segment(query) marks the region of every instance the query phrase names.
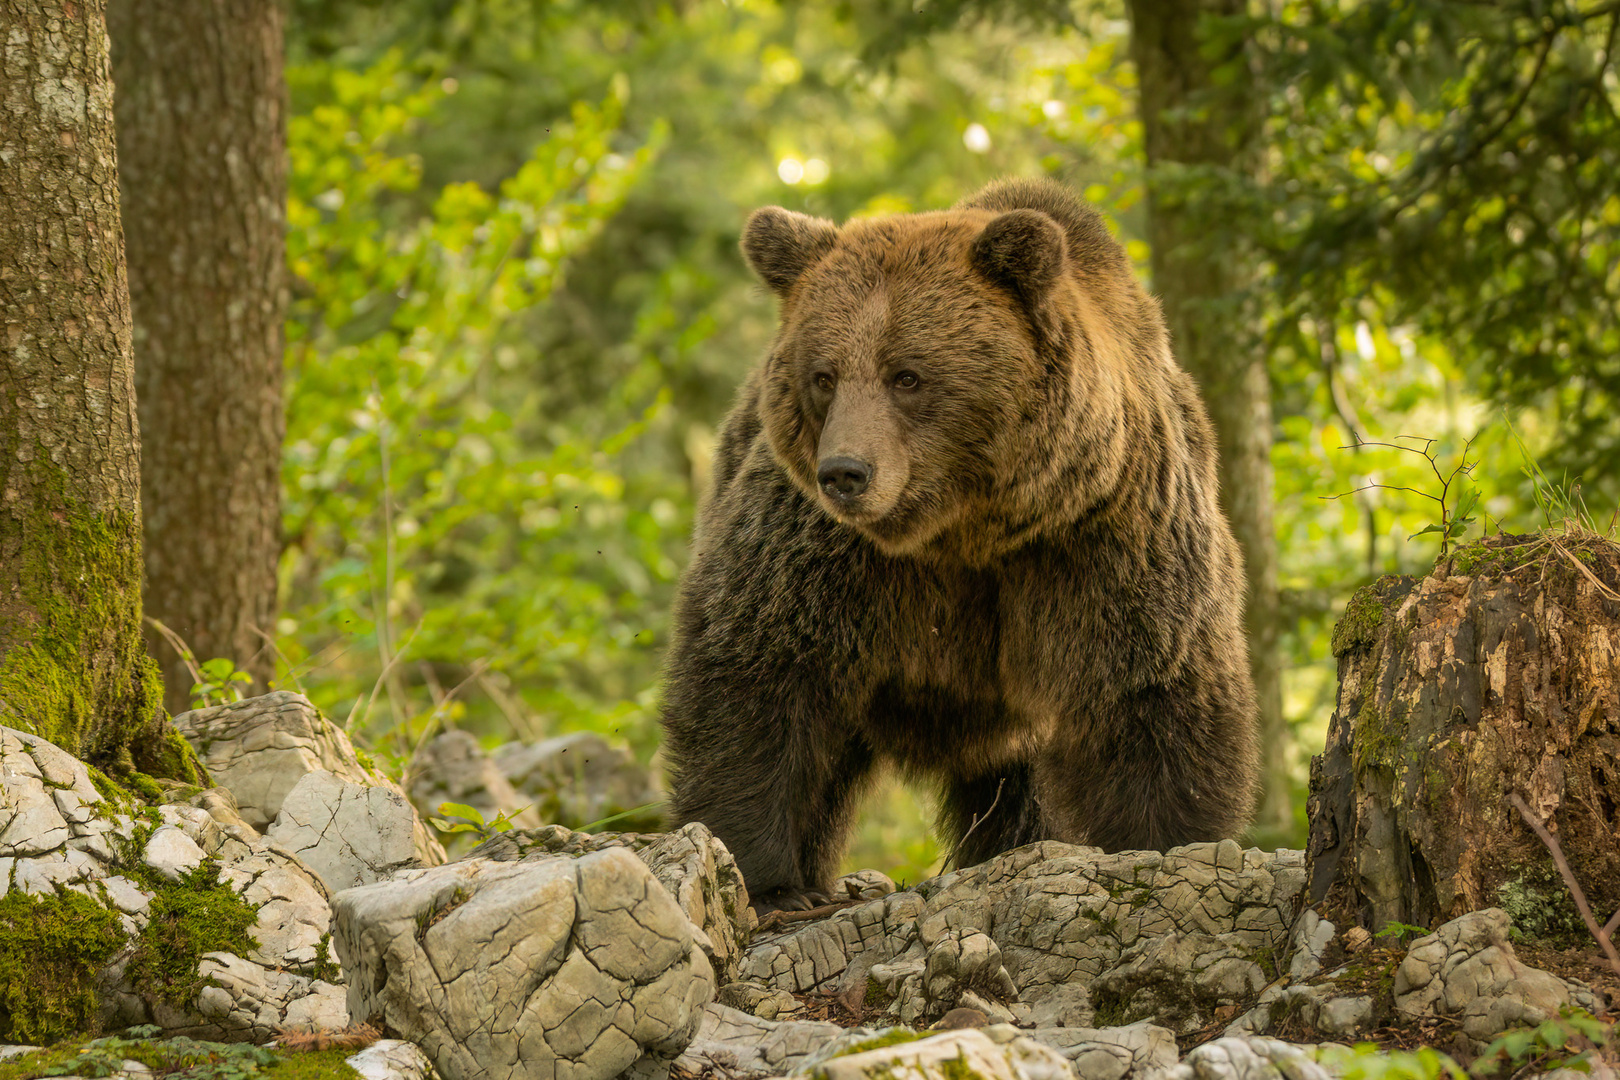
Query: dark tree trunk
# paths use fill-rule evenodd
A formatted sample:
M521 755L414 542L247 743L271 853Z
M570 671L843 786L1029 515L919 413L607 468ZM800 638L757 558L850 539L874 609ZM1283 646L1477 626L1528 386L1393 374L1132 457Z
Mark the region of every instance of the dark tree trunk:
M1355 594L1333 637L1339 665L1339 692L1325 751L1312 763L1308 857L1314 902L1325 900L1338 916L1377 930L1391 921L1427 926L1485 906L1546 910L1546 918L1573 929L1580 924L1549 854L1507 800L1517 793L1555 836L1601 921L1620 904L1620 548L1592 539L1506 536L1461 549L1423 579L1387 577Z
M1131 0L1132 52L1140 83L1140 107L1148 169L1148 230L1154 291L1160 295L1177 359L1198 381L1217 433L1223 503L1246 560L1249 655L1260 711L1264 755L1262 800L1255 827L1275 836L1292 829L1289 754L1291 738L1282 710L1277 557L1273 525L1272 436L1270 386L1263 352L1238 302L1250 280L1243 251L1228 243L1214 248L1208 241L1218 224L1163 179L1166 165L1212 166L1227 170L1249 170L1256 159L1254 101L1242 55L1206 56L1199 24L1202 17L1242 15L1244 0ZM1218 87L1214 71L1224 65L1236 76Z
M282 6L272 0L122 0L110 13L117 92L117 132L135 335L136 380L143 437L142 502L146 519L146 612L183 638L199 660L226 656L254 676L255 691L264 690L275 661L263 635L274 635L280 531L281 383L285 310L286 101ZM173 647L151 627L148 638L165 671L168 708L177 712L189 707L190 673Z
M134 765L161 775L190 778L190 759L166 722L159 678L141 637L141 567L140 457L131 356L131 326L121 229L104 0L67 4L0 0L0 23L7 36L0 54L0 380L0 723L34 733L94 762L121 772Z

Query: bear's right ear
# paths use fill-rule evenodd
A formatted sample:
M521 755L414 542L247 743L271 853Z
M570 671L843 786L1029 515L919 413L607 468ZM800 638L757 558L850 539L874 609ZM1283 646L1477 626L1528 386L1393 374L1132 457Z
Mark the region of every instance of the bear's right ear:
M992 281L1020 295L1026 302L1038 299L1056 282L1063 271L1066 259L1066 242L1063 230L1049 215L1033 209L1015 209L999 215L987 225L973 245L972 260L977 269Z
M777 295L784 296L804 272L829 252L836 241L838 229L833 222L776 207L765 207L753 212L746 225L740 246L751 268Z

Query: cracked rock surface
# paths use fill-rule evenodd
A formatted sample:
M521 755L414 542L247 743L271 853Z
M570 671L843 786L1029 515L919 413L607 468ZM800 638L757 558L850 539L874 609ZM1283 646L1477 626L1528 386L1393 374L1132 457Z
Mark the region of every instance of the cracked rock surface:
M815 1080L870 1080L875 1074L895 1080L954 1080L964 1075L992 1080L1073 1080L1069 1062L1056 1051L1004 1024L993 1028L949 1031L918 1040L833 1058L810 1067L807 1074Z
M422 1048L445 1079L555 1077L608 1080L631 1068L651 1075L685 1049L697 1032L703 1007L715 994L713 973L688 919L642 861L620 845L584 854L501 862L483 858L397 874L391 881L347 890L334 901L334 941L349 978L348 1007L354 1017L381 1023Z
M637 855L675 900L692 924L695 938L711 962L717 981L722 985L736 980L743 947L757 924L741 874L727 848L701 824L691 823L667 834L619 833L586 834L555 825L498 834L475 848L468 856L503 861L541 859L556 855L578 855L615 848L626 848Z
M104 1027L152 1023L171 1033L223 1039L268 1039L284 1026L296 1025L315 1030L345 1027L348 1021L341 987L316 976L336 974L319 966L331 913L322 883L295 858L237 823L223 824L201 806L167 805L142 811L139 819L113 805L97 791L84 764L53 745L27 733L0 727L0 891L45 897L63 889L82 893L116 916L127 942L101 975L100 1010ZM200 956L197 971L204 981L193 1001L174 1003L137 989L127 972L129 959L150 919L154 893L141 869L175 882L212 857L219 876L257 915L249 934L258 944L246 957L220 952ZM226 800L210 800L228 820Z
M1469 913L1442 925L1434 934L1414 940L1395 973L1395 1008L1406 1017L1444 1016L1462 1020L1462 1033L1479 1048L1503 1031L1516 1026L1532 1026L1559 1015L1559 1010L1570 1005L1598 1013L1603 1006L1590 989L1519 962L1508 936L1510 920L1503 910L1493 908Z
M413 837L416 816L408 801L394 789L348 782L323 769L305 774L284 799L279 814L265 836L290 851L321 878L330 892L384 880L397 870L419 864Z
M175 715L174 724L193 746L216 782L231 791L243 821L261 831L275 821L287 797L307 774L323 770L351 783L382 788L403 796L404 792L387 776L364 765L345 732L320 714L312 703L300 694L279 691L241 701ZM412 832L414 850L422 865L442 865L447 855L427 823L415 817Z

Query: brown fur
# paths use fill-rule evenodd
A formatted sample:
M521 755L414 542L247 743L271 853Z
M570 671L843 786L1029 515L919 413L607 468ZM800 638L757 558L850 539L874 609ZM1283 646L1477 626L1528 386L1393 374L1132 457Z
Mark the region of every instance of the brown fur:
M1053 838L1126 850L1229 837L1248 821L1257 769L1255 709L1242 628L1243 579L1238 551L1217 503L1213 432L1190 377L1172 361L1161 316L1098 214L1053 182L999 182L951 211L832 223L769 207L750 218L743 252L781 301L781 329L765 364L750 377L722 430L713 492L703 510L680 596L664 703L674 822L703 821L733 850L753 894L796 903L832 878L858 798L882 762L940 786L942 840L955 844L983 816L958 855L965 865L1026 842ZM821 488L817 471L831 462L861 462L870 480L854 497Z

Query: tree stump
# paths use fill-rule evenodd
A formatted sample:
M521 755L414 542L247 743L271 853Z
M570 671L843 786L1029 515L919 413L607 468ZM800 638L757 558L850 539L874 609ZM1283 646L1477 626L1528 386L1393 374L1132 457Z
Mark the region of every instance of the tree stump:
M1507 800L1516 792L1558 840L1600 923L1620 905L1620 547L1590 534L1498 535L1456 551L1424 579L1387 577L1355 594L1333 636L1340 685L1324 753L1311 762L1308 858L1312 898L1338 919L1379 930L1391 921L1428 926L1481 907L1505 906L1533 936L1584 931L1548 850Z

